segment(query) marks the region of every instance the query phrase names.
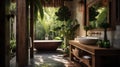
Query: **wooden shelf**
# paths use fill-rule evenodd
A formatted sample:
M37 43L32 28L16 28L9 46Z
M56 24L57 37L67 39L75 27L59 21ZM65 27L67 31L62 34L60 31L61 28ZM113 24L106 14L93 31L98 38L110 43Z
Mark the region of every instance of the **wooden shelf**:
M89 67L91 67L90 63L90 59L88 59L81 57L78 56L73 53L71 54L75 56L75 59L76 57L79 61L80 62L81 62L85 64Z
M114 48L101 48L97 46L88 45L82 44L79 42L74 40L70 40L69 42L70 48L70 54L69 52L70 56L70 59L73 60L73 58L76 58L78 61L83 63L89 67L109 67L113 65L115 66L113 67L117 67L120 66L120 49ZM76 49L77 47L78 51L76 50L75 54L73 49ZM90 56L90 58L86 58L85 56ZM115 61L117 62L114 62Z

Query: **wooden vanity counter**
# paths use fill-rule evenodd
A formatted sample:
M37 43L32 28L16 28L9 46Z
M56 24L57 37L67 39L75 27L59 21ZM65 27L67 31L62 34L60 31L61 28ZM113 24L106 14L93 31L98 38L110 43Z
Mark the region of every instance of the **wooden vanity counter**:
M87 66L90 67L109 67L107 66L112 67L116 67L117 66L118 67L119 64L119 67L120 67L120 49L114 48L101 48L96 45L88 45L82 44L79 42L74 40L70 40L69 42L70 48L70 58L72 61L74 56L75 57L79 59L80 60L82 60L84 64L85 62ZM77 48L79 51L78 55L79 54L83 54L79 52L82 52L80 51L87 53L88 53L91 58L91 61L90 59L91 62L90 61L88 65L88 62L85 61L84 63L83 59L84 60L81 56L77 55L79 56L74 55L73 50L73 49ZM82 55L83 56L86 54Z

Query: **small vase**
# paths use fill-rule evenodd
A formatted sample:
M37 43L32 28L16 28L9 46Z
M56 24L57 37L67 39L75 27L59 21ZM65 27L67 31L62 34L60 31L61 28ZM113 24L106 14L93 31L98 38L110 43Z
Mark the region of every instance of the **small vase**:
M47 37L46 35L45 40L48 40L48 36Z

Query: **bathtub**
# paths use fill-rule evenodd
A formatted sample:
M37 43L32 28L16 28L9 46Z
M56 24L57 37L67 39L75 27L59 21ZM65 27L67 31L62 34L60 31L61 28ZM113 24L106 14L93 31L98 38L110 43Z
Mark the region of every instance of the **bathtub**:
M39 51L54 51L62 44L62 40L34 40L34 48Z

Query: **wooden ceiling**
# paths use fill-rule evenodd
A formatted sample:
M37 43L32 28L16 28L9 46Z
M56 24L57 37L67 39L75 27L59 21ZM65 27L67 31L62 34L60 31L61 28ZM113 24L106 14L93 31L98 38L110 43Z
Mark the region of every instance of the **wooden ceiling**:
M46 0L48 1L44 0L41 0L43 6L48 7L56 7L64 5L64 0Z
M45 7L58 7L64 5L64 1L74 1L72 0L41 0L42 5ZM16 0L11 0L11 2L16 2Z

